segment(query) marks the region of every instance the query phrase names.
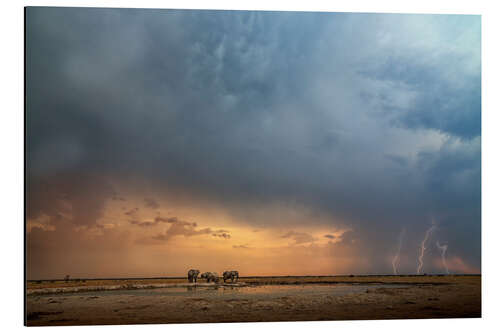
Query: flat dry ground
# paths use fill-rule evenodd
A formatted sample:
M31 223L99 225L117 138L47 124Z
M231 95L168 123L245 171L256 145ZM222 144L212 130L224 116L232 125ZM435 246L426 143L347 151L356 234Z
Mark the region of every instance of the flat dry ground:
M315 320L396 319L409 318L452 318L481 316L481 276L336 276L332 277L255 277L241 278L239 282L245 282L252 287L241 287L210 292L156 293L141 292L136 294L107 291L88 293L65 293L42 295L31 295L27 297L27 325L32 326L60 325L123 324L164 323L280 321ZM185 283L187 279L137 279L133 280L102 280L39 282L28 282L28 290L44 288L112 286L121 285L124 290L134 285L153 284ZM353 288L351 292L335 293L335 285L345 289Z

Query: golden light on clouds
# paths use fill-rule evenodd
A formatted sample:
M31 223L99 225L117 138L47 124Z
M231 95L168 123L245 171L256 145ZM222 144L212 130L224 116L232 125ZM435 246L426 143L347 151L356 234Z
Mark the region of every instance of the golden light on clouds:
M306 274L330 274L342 272L347 263L344 259L333 261L334 256L329 249L342 241L342 235L349 229L308 227L306 222L293 228L270 219L276 218L276 208L271 208L266 215L269 219L257 227L219 207L196 201L166 198L162 200L151 196L116 196L108 200L95 224L75 226L71 222L71 206L67 214L56 219L45 217L28 220L28 244L40 250L28 257L44 258L36 261L29 260L31 277L43 277L50 272L51 278L70 273L87 277L98 276L182 276L189 267L197 267L201 270L223 271L229 269L238 269L245 275ZM297 208L279 216L299 221L301 213ZM307 220L309 212L303 211L301 216ZM72 264L87 268L76 270ZM63 237L66 241L52 242ZM108 260L113 261L112 265L105 265Z

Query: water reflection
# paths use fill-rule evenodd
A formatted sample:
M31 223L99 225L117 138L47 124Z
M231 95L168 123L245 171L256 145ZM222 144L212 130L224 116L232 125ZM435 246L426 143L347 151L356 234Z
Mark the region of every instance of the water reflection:
M370 285L356 284L329 284L325 285L317 284L312 285L275 285L243 286L244 287L222 285L206 286L193 285L180 287L173 287L149 289L120 290L85 292L60 294L63 296L68 296L72 295L85 296L108 296L119 295L142 296L161 296L198 297L202 296L219 298L230 297L234 298L239 296L250 297L254 296L261 298L281 297L299 295L309 296L313 295L324 296L335 296L353 293L365 292L366 290L380 287L391 288L406 287L405 285L397 284Z

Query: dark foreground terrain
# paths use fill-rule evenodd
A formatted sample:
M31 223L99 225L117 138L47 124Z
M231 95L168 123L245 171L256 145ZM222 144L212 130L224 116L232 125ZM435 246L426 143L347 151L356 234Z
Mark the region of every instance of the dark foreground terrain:
M373 276L321 277L267 277L241 278L238 284L221 285L198 283L196 287L187 285L183 279L106 280L52 281L28 281L27 300L27 326L63 325L178 323L237 322L266 321L331 320L387 319L418 318L440 318L481 317L481 276L470 276Z

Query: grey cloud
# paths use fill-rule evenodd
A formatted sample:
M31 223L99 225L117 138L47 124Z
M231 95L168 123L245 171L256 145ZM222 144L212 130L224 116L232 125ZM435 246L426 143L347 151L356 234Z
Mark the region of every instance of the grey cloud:
M170 223L175 223L179 221L180 220L176 217L165 217L157 216L159 217L155 217L155 222L161 223L159 222Z
M212 235L213 237L217 237L226 239L230 239L231 237L232 236L228 233L224 232L221 233L216 232L212 233Z
M142 221L135 219L128 221L133 225L137 225L143 227L151 227L159 225L161 223L184 225L188 226L197 227L197 223L195 222L191 222L180 220L179 218L175 217L168 217L156 216L153 221ZM131 210L131 211L124 213L128 215L135 216L136 214L137 210ZM219 230L215 233L228 232L230 231L223 230Z
M457 86L444 78L447 74L443 73L451 63L456 66L460 66L461 55L447 54L448 64L439 64L443 67L430 67L425 64L415 63L410 59L404 58L398 59L390 58L382 67L377 69L374 77L379 80L401 83L407 86L407 90L413 90L418 92L415 103L408 106L400 106L387 104L383 107L391 116L394 124L412 128L431 128L456 136L467 139L475 138L481 134L481 74L479 70L472 75L463 71L456 71L456 79L463 83ZM475 47L480 49L480 40L475 40Z
M290 238L294 240L295 244L301 244L314 242L317 239L311 235L307 233L293 231L289 231L289 232L281 236L281 238Z
M226 233L219 234L217 233L213 233L212 229L209 228L197 229L191 224L184 222L177 222L172 225L165 233L161 233L151 237L156 240L167 241L173 237L180 235L186 237L190 237L200 235L205 235L212 234L212 236L217 237L226 238L226 239L230 238L230 235Z
M408 163L408 161L405 157L396 155L389 154L385 154L385 157L396 164L401 167L407 167Z
M157 225L162 222L170 223L169 229L152 237L153 240L167 241L173 237L178 236L190 237L200 235L211 235L214 237L229 239L230 237L230 231L221 229L217 230L213 230L212 228L207 228L197 229L197 223L179 220L179 219L175 217L173 218L156 218L154 222L148 222L132 223L142 226L152 226Z
M141 227L149 227L156 226L158 223L155 221L146 221L130 220L130 224L137 225Z
M481 128L480 16L418 15L154 10L27 8L27 160L28 214L56 214L67 209L63 200L52 200L69 191L77 209L75 224L92 224L98 219L107 200L114 195L110 184L134 177L145 181L156 192L182 190L196 200L207 200L223 205L229 214L259 229L278 224L287 228L334 224L352 228L375 264L373 272L391 271L391 267L376 259L388 256L402 226L419 236L433 217L440 218L442 231L456 246L454 252L480 268ZM261 218L265 209L273 204L305 207L331 219L297 221ZM173 221L171 234L196 235L201 229ZM55 184L60 174L68 175L66 185ZM414 239L408 241L406 251L412 251ZM83 183L81 173L93 189Z

